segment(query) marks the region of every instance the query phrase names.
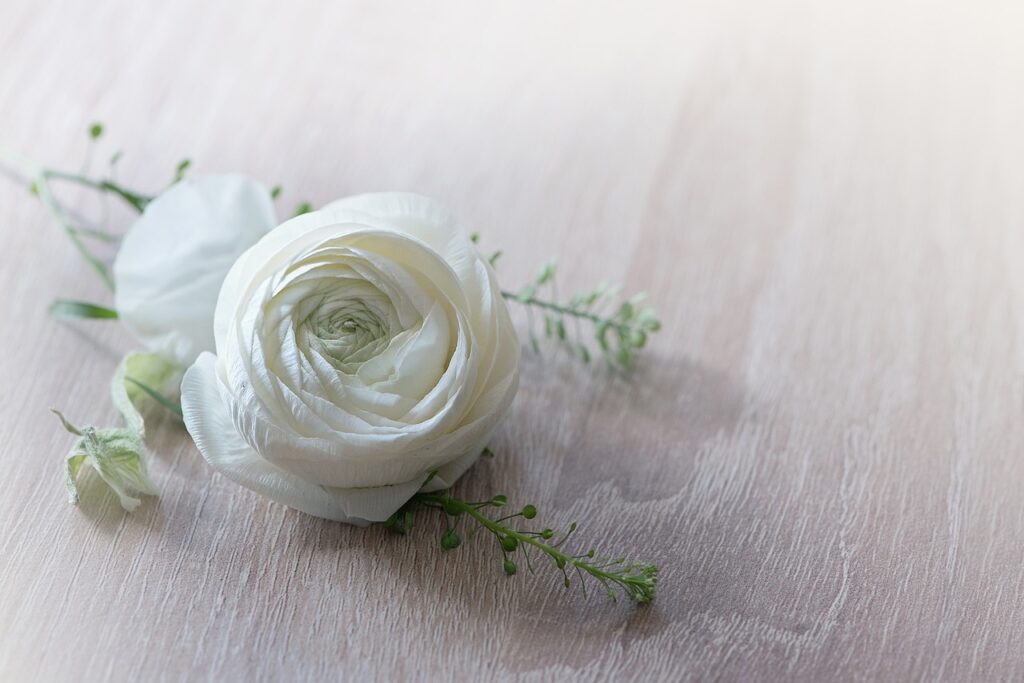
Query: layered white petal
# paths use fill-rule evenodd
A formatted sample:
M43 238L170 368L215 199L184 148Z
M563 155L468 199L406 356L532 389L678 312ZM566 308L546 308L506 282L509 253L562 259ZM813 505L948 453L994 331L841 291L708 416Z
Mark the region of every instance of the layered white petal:
M415 195L381 194L351 198L283 223L237 259L225 278L216 307L214 329L217 359L205 356L191 371L182 388L189 428L207 460L234 480L294 507L332 519L380 520L387 517L415 492L429 474L436 473L431 488L452 483L474 462L511 402L517 387L519 346L492 269L478 254L450 214L435 202Z
M394 485L372 488L330 488L301 478L277 467L261 457L235 431L224 401L215 366L216 359L212 354L203 353L186 373L182 385L182 407L185 423L202 455L213 468L229 479L270 499L315 516L358 525L385 520L420 488L426 477Z
M277 222L270 194L263 186L243 176L227 175L189 178L178 183L152 201L125 236L114 264L115 300L120 319L139 341L148 348L185 367L202 351L214 349L213 314L222 282L237 257L267 233Z

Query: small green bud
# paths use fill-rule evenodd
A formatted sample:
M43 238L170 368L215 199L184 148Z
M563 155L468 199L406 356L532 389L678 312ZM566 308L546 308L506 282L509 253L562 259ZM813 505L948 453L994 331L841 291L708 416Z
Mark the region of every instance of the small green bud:
M563 584L565 588L569 588L570 586L570 580L568 576L566 575L563 580Z
M559 557L555 558L555 563L558 569L564 569L566 563L564 558L562 557Z
M521 513L524 518L529 520L535 518L537 513L535 506L528 504L522 509Z
M461 543L461 539L457 533L453 530L449 529L443 533L440 539L440 544L443 550L451 550L457 548Z
M630 337L630 344L636 348L641 348L645 345L647 338L646 333L642 330L637 329L632 331Z
M504 506L507 502L507 496L498 494L498 495L493 497L490 502L490 505L494 507L500 507Z
M302 215L308 213L312 211L312 206L310 202L306 201L298 204L295 210L294 216Z
M475 244L479 242L480 237L479 233L474 232L470 234L469 238L471 242Z
M514 552L518 547L518 539L512 536L505 536L500 539L500 543L503 551L508 552Z
M502 256L503 252L502 250L497 250L488 257L488 261L492 267L496 264L497 260Z
M38 197L38 185L34 181L30 184L29 188L29 192L33 195Z
M270 193L271 198L275 200L281 195L282 191L282 185L275 185L272 189Z
M513 561L506 559L503 564L503 567L506 574L510 576L516 574L517 570L517 566Z
M546 528L540 534L543 539L549 539L553 537L554 533L553 529Z
M579 349L580 357L585 364L590 362L590 354L589 350L585 344L579 343Z
M559 340L564 341L566 337L566 331L564 323L562 319L558 319L555 324L555 328L557 336Z
M89 131L89 135L92 140L98 139L102 136L104 128L102 123L96 122L90 126Z
M191 160L186 158L182 160L177 164L176 169L176 177L180 179L191 165Z
M462 511L452 499L445 499L442 505L444 512L450 516L455 517L459 516L462 512Z

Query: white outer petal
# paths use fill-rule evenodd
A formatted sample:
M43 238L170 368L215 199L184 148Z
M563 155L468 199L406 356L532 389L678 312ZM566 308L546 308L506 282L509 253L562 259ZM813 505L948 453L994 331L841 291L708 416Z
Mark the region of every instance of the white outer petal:
M391 486L346 489L320 486L281 469L260 457L236 432L221 393L215 365L216 359L212 354L203 353L186 373L182 385L182 407L185 423L200 452L211 466L230 480L285 505L318 517L359 525L384 521L419 489L425 477ZM454 481L451 475L462 472L450 467L444 474Z
M270 193L259 183L239 175L191 177L178 183L152 201L125 236L113 266L116 289L115 300L120 319L136 338L148 348L186 366L202 351L214 349L213 316L222 282L237 257L261 238L277 223Z

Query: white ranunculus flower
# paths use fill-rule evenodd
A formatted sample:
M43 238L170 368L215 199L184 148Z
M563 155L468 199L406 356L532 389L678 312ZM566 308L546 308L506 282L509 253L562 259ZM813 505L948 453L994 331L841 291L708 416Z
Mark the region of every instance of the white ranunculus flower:
M418 490L433 471L428 490L448 487L475 461L512 400L518 384L519 345L494 274L446 209L428 198L385 192L340 200L319 211L291 219L269 233L237 260L223 284L215 314L216 356L204 352L186 374L181 390L185 424L207 462L228 478L284 504L313 515L357 524L385 520Z
M184 367L190 365L202 350L214 350L213 317L218 294L225 276L239 255L265 235L277 222L270 194L261 184L242 176L227 175L188 178L179 182L152 201L126 235L114 263L115 303L120 319L134 336L149 349Z

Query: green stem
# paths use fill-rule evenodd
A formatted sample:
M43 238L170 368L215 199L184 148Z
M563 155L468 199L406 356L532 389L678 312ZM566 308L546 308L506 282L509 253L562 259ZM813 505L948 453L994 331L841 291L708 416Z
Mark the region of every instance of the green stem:
M539 299L535 297L522 298L518 293L502 290L501 294L504 298L527 306L531 306L589 321L597 325L603 325L628 331L628 326L624 324L588 311L584 311L550 301Z
M145 207L154 198L125 188L111 180L105 179L94 179L82 175L60 171L45 169L41 172L44 177L56 179L74 183L102 191L114 194L122 199L136 210L141 213Z
M114 292L114 281L106 265L91 253L82 240L77 230L71 225L62 209L57 203L53 197L49 187L47 174L45 171L38 173L35 182L35 187L39 198L49 210L57 223L61 226L83 258L88 262L110 291Z

